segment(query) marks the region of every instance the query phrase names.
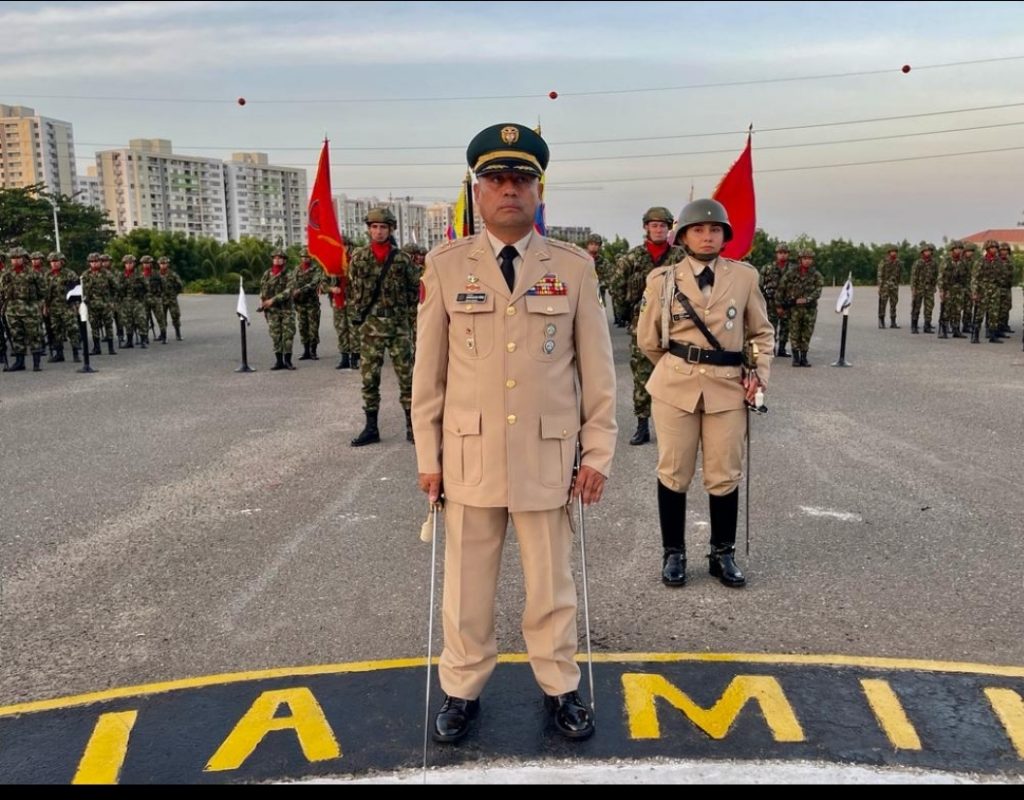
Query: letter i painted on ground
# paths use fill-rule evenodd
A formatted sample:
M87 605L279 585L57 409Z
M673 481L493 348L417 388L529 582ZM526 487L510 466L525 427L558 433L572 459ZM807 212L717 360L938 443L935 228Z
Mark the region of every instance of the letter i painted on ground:
M879 724L894 748L902 750L922 750L922 745L914 727L907 716L899 699L887 681L864 679L861 684L869 704Z
M341 758L341 749L320 706L308 687L265 692L259 696L206 765L205 771L211 772L238 770L252 754L268 733L273 731L294 730L305 758L311 763ZM277 713L282 706L287 706L290 712L289 716L277 717Z
M131 732L137 719L138 711L103 714L99 718L80 762L72 783L76 785L113 785L117 783L126 755Z
M985 688L985 694L1004 727L1008 736L1015 748L1019 758L1024 759L1024 699L1016 692L1010 689L992 688Z

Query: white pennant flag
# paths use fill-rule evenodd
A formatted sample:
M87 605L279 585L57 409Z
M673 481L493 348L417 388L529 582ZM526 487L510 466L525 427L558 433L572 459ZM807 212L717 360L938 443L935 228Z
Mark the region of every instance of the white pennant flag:
M66 301L71 302L76 300L80 303L78 313L81 321L88 323L88 312L83 293L83 287L80 282L66 294Z
M842 313L852 305L854 288L852 281L852 271L848 276L847 280L842 289L837 300L836 307L836 313Z
M250 318L248 313L243 280L240 275L240 284L239 295L237 303L236 312L238 316L246 321L246 323L250 323Z

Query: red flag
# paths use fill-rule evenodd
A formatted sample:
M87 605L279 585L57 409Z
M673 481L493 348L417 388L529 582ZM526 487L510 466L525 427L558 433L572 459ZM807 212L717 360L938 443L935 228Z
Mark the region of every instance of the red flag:
M722 256L734 259L743 259L752 251L756 225L756 208L753 178L751 143L751 135L749 131L746 146L740 156L722 179L712 196L726 208L733 232L733 239L723 247Z
M335 212L331 188L328 140L325 139L319 162L317 174L308 206L307 238L309 253L323 268L326 273L337 276L344 276L347 270L347 254L339 228Z

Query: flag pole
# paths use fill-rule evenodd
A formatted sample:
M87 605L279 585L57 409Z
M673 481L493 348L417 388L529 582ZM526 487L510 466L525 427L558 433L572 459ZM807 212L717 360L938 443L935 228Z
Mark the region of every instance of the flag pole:
M240 288L238 302L236 308L236 313L239 318L240 325L241 345L241 351L242 365L234 372L239 373L252 373L257 371L249 365L247 359L247 334L246 329L249 322L247 306L245 302L244 285L243 279L240 275Z
M852 294L846 299L846 303L842 310L843 318L841 334L841 341L839 359L830 366L842 368L853 366L845 359L848 331L848 326ZM852 272L848 277L847 284L852 285ZM844 293L846 289L846 284L844 284Z
M234 372L239 373L252 373L257 371L249 365L247 359L247 342L246 327L247 323L244 318L240 318L241 350L242 365Z

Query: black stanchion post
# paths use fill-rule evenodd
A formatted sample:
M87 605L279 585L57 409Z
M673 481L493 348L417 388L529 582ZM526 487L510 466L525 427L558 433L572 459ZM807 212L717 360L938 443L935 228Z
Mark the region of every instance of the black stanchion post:
M91 374L97 371L90 366L90 354L87 324L78 314L78 308L74 311L79 318L79 331L83 364L81 368L77 372L81 374Z
M848 328L849 310L848 308L843 311L843 317L841 339L841 346L838 360L830 365L834 367L849 367L853 365L845 360L846 349Z
M246 329L247 323L246 319L240 317L241 345L242 365L236 371L236 373L251 373L256 371L254 368L250 367L247 361L247 340Z

